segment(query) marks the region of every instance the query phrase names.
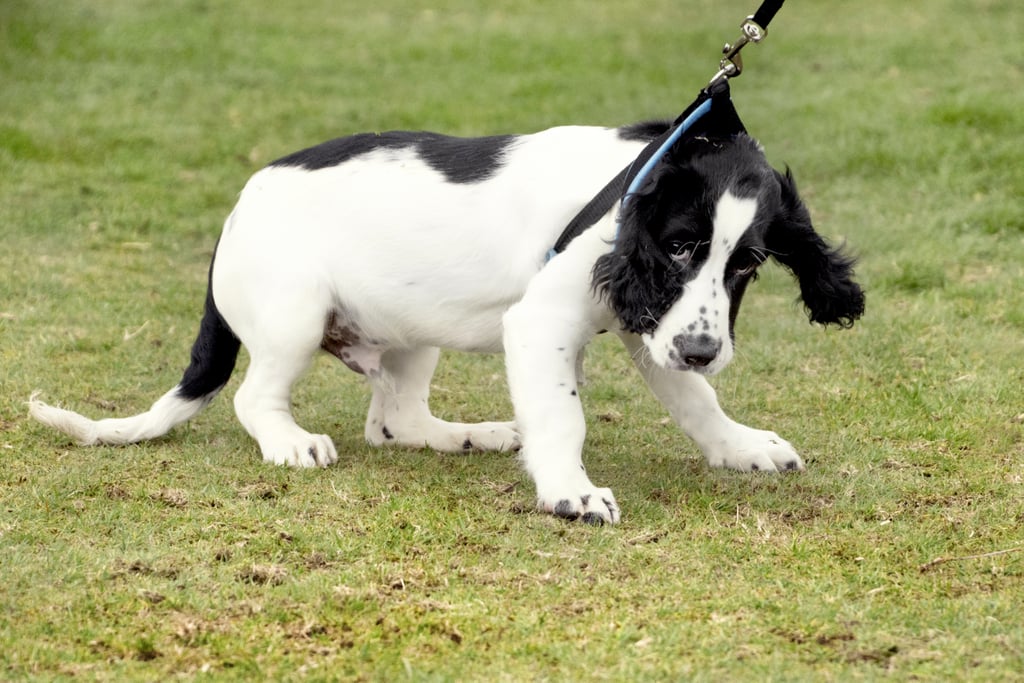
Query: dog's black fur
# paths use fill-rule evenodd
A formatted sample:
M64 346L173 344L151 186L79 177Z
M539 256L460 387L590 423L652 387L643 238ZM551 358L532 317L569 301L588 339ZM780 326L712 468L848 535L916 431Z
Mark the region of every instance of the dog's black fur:
M753 225L740 240L727 267L726 278L731 333L746 286L756 277L756 268L770 255L790 270L800 283L801 295L811 322L849 327L864 313L864 293L852 278L855 259L832 247L814 231L808 211L800 199L790 171L783 174L770 167L756 142L744 134L720 138L684 138L674 145L664 159L657 164L639 189L624 201L614 250L598 258L593 270L592 286L609 302L626 331L650 334L708 255L715 202L726 190L740 198L757 197L760 209ZM693 252L684 261L675 257L686 248Z
M289 155L272 162L269 166L296 166L310 171L336 166L358 156L380 149L398 149L413 148L422 159L435 170L443 174L448 181L455 183L473 183L485 180L496 172L501 166L505 151L516 138L512 135L501 135L473 138L461 138L431 132L389 131L382 133L365 133L334 139Z
M848 329L865 311L865 297L861 288L853 279L856 258L845 253L842 247L833 248L814 230L808 210L797 195L796 184L788 168L784 175L774 171L781 191L779 211L765 233L765 248L772 257L791 271L798 281L802 299L811 322L825 325L834 324Z

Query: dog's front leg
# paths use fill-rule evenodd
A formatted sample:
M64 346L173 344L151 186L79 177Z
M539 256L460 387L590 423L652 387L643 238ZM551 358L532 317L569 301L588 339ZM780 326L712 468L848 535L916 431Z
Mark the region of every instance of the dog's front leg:
M646 353L640 337L622 332L621 337L639 370L655 395L668 410L676 422L697 444L704 454L709 465L745 471L762 471L803 470L805 464L790 444L772 431L754 429L730 419L719 405L715 391L704 377L692 371L667 370L654 364Z
M538 508L560 517L599 524L604 522L615 523L619 521L619 510L611 490L597 487L589 480L582 462L582 452L586 428L577 386L576 358L583 346L593 335L593 330L583 323L534 305L528 298L508 310L504 318L504 343L511 396L522 441L521 458L525 468L536 484Z

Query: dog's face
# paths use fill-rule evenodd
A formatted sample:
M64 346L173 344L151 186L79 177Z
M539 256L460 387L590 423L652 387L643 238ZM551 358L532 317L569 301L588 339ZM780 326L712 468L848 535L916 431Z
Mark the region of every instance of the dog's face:
M799 282L803 301L812 322L850 326L864 311L864 295L852 278L853 259L830 247L813 229L808 212L797 195L792 177L773 170L756 142L746 135L725 139L684 139L655 167L636 194L626 201L620 218L621 228L613 250L596 261L593 287L605 297L626 330L640 334L653 361L663 368L713 374L724 368L733 357L735 322L743 294L761 264L771 256L791 270Z

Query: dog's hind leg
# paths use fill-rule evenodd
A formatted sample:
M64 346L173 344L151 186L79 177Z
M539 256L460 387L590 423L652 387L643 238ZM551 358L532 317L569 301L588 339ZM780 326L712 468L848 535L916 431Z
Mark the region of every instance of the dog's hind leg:
M290 410L290 397L292 384L306 369L312 354L302 358L269 353L253 353L244 381L235 396L234 403L239 420L250 434L259 444L265 462L302 467L326 466L337 461L337 453L331 440L327 435L309 433L296 424Z
M234 402L237 416L250 435L259 443L264 461L276 464L304 467L326 466L337 461L337 453L331 440L327 435L309 433L297 425L291 413L290 400L292 386L308 367L320 344L322 332L322 321L310 310L310 321L297 320L297 313L301 310L295 307L288 325L265 326L257 339L245 343L251 358L245 378L235 396Z
M430 382L439 358L439 348L426 347L406 351L390 350L381 356L381 371L369 375L373 393L365 430L365 438L373 445L392 445L420 448L426 447L445 452L462 452L472 450L486 450L503 451L519 448L519 437L512 422L455 423L443 421L431 415L428 405Z

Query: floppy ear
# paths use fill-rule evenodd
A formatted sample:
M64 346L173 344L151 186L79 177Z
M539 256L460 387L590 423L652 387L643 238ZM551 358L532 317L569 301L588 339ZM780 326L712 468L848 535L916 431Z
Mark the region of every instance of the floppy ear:
M657 179L665 174L656 172L621 210L619 232L612 251L598 258L592 271L592 288L607 301L626 330L639 334L653 332L662 316L681 293L683 284L679 276L679 266L671 260L652 234L652 228L665 218L659 214L665 209L658 201Z
M781 210L768 228L765 239L767 250L779 262L789 269L799 282L801 296L811 321L825 325L834 324L848 328L864 313L865 300L863 290L853 279L853 269L856 259L843 253L842 248L832 248L813 228L809 213L798 196L792 175L787 168L786 175L775 172L781 188Z

